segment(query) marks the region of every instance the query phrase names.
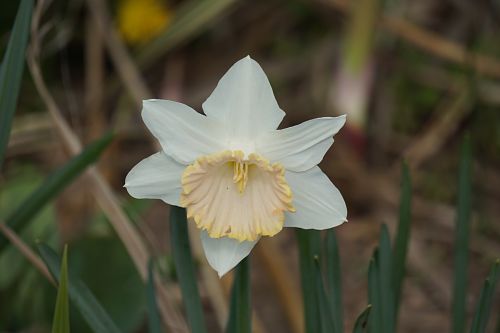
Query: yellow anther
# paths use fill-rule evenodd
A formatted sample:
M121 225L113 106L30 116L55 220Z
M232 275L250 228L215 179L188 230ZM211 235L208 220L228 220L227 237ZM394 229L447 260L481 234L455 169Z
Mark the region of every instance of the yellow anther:
M233 170L234 168L233 181L236 185L237 185L239 193L243 193L246 187L248 180L248 163L243 161L236 161L235 160Z

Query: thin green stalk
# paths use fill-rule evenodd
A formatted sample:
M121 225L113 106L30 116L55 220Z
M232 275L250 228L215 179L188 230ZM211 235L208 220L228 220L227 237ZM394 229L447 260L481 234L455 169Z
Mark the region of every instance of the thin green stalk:
M171 205L170 225L172 252L178 280L180 285L189 325L192 333L206 333L205 323L198 288L194 264L190 248L186 213L185 209Z
M249 257L245 257L237 266L234 280L231 295L230 313L226 331L228 333L251 333L252 331L251 304L250 269Z
M299 250L299 262L301 278L301 285L303 297L305 322L305 333L316 333L320 331L320 321L317 294L315 288L316 279L313 259L315 255L319 255L320 233L315 230L309 230L297 229L296 232Z
M334 327L335 332L339 332L340 333L344 331L343 324L342 288L341 275L340 255L339 254L338 244L334 229L329 229L326 234L325 251L325 261L329 303L331 304Z
M496 285L500 277L500 259L497 259L492 268L488 277L485 281L480 295L471 327L470 333L485 333L487 327L488 321L491 311Z
M394 296L395 300L394 304L396 318L398 313L402 290L403 281L405 274L406 260L409 240L410 236L411 214L411 181L408 166L405 161L402 165L402 172L399 214L399 220L395 240L393 258L394 256L393 270Z

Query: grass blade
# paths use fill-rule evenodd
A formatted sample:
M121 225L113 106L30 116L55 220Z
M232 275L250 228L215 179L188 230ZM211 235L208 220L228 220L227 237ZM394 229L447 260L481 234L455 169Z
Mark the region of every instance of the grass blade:
M206 332L204 319L201 302L198 290L195 270L189 242L186 213L185 209L171 205L170 224L172 251L178 279L180 285L189 325L192 333L202 333Z
M69 333L70 331L69 309L68 292L68 284L67 261L67 244L64 248L63 256L61 266L59 284L58 289L55 309L52 329L52 333Z
M147 303L148 315L149 333L162 333L162 328L160 316L157 305L155 292L154 279L153 262L151 259L148 266L148 278L146 291L147 293Z
M317 280L314 268L314 256L319 254L320 235L318 230L309 230L297 229L296 232L299 249L299 265L301 277L301 285L304 305L305 327L305 333L316 333L320 331L320 321L317 296L315 285Z
M467 136L462 144L461 153L461 157L459 173L459 180L456 227L455 237L454 279L453 290L452 313L452 333L464 333L466 314L465 307L468 270L467 272L468 262L469 229L471 210L471 147L470 140Z
M387 227L384 223L381 230L380 238L378 263L379 285L382 317L381 321L384 333L389 333L394 332L394 295L392 279L392 253L389 232Z
M353 330L353 333L366 333L367 331L369 318L372 307L372 305L368 305L358 317L355 322Z
M68 277L68 287L69 295L73 305L77 308L93 332L98 333L120 333L120 331L116 325L109 316L105 310L85 284L80 280L69 274ZM44 244L39 244L38 248L41 256L55 280L60 281L60 277L59 272L61 268L59 256L49 247Z
M331 306L334 326L334 331L340 333L344 331L343 326L343 317L342 292L340 258L337 240L334 229L332 228L327 231L326 236L325 254L326 278L328 289L328 298Z
M487 325L491 310L496 285L499 279L500 275L500 259L497 259L492 268L488 277L485 281L482 289L472 324L470 332L473 333L482 333L486 332Z
M6 52L3 58L2 65L0 69L0 167L3 162L15 111L24 69L25 55L30 29L31 17L33 6L33 0L22 0L19 7Z
M320 332L325 333L342 333L335 330L332 314L333 312L326 294L326 290L324 285L322 273L320 267L320 263L319 256L315 254L314 258L315 280L316 278L315 286L316 296L318 303L320 321L320 325L321 329Z
M231 300L228 324L226 330L227 333L252 333L251 306L250 279L250 271L249 258L247 257L238 264L236 271L231 294Z
M26 224L49 202L55 197L73 180L85 170L90 164L94 163L104 150L108 146L112 140L112 134L108 133L103 137L87 146L80 154L74 157L68 162L60 168L48 176L42 184L15 209L6 220L7 225L16 232L19 233ZM0 234L0 252L8 243L7 239Z
M397 317L402 290L403 281L405 274L406 261L408 246L410 235L411 213L411 180L407 163L403 163L402 168L402 175L400 201L399 216L399 221L396 234L393 256L394 260L393 265L394 300L395 314Z
M379 278L378 249L375 249L372 259L370 260L368 274L368 296L369 302L372 306L371 311L370 309L371 314L368 322L370 332L377 333L382 333L382 303L380 295Z

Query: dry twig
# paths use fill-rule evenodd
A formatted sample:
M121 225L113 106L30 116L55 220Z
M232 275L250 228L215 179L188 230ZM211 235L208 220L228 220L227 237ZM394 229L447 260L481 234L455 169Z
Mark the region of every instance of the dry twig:
M52 276L48 270L47 266L45 264L24 241L10 228L2 221L0 221L0 230L3 234L21 253L41 274L48 279L51 284L56 285L55 281L53 280Z

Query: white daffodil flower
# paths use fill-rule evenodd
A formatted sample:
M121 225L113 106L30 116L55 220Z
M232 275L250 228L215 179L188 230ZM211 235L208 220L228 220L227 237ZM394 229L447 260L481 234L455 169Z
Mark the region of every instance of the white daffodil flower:
M333 137L345 123L345 116L317 118L289 128L276 130L285 114L278 105L267 77L259 64L248 56L234 64L222 78L211 95L203 104L204 115L183 104L166 100L146 100L143 104L142 117L147 127L160 142L163 150L143 160L132 169L126 177L125 186L132 197L160 199L169 204L186 208L188 218L192 219L200 230L202 244L209 264L222 276L247 256L261 236L275 236L284 227L294 227L306 229L325 229L334 227L346 221L347 208L339 191L317 165L334 142Z

